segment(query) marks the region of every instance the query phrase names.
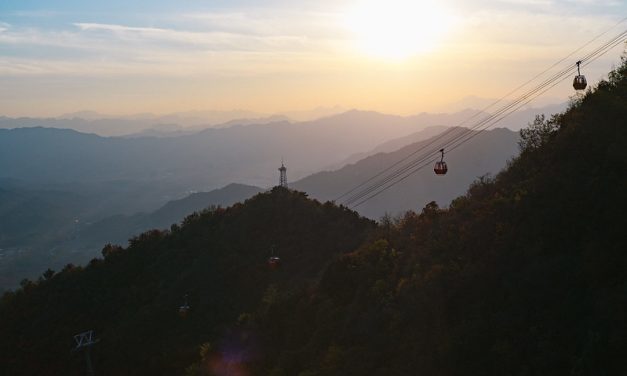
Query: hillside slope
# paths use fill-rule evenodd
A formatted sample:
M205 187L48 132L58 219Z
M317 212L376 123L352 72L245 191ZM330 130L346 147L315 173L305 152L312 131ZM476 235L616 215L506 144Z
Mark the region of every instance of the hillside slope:
M340 253L349 251L362 243L374 224L344 209L306 199L303 194L278 188L226 209L215 209L188 217L181 226L173 226L171 231L150 231L132 239L127 249L109 245L103 249L104 259L95 259L85 268L68 266L59 273L47 272L38 283L25 282L18 292L5 294L0 305L0 375L56 374L75 375L84 373L83 357L69 352L73 334L93 328L102 340L93 354L95 367L103 374L175 374L194 360L196 346L203 341L215 339L242 313L257 307L269 285L281 289L291 286L300 286L317 277L326 264ZM273 247L283 260L283 269L269 270L266 263ZM187 320L181 320L176 313L185 293L189 295L190 313Z
M226 207L245 200L264 190L262 188L240 184L230 184L224 187L207 192L198 192L177 200L170 201L152 213L141 213L130 216L124 215L119 215L105 218L87 226L81 232L81 237L76 243L77 248L108 243L125 244L127 239L135 235L151 229L168 229L172 224L181 222L187 215L207 209L212 206Z
M379 228L378 238L329 266L317 287L297 294L286 291L270 306L254 312L242 327L258 335L266 356L244 363L253 375L516 375L626 375L625 352L627 345L627 239L624 234L627 176L627 60L595 90L576 100L566 113L547 120L541 118L521 133L522 154L494 179L479 179L445 211L432 202L419 213L408 212L397 223L384 222ZM191 368L189 374L206 375L210 352Z

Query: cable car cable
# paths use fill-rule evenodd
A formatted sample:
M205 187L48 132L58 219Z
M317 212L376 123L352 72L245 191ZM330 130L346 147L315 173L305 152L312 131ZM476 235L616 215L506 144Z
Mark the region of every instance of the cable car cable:
M353 207L360 205L364 202L376 196L380 193L403 180L410 175L423 168L430 163L415 168L420 161L415 161L412 165L408 166L404 171L398 171L399 173L391 179L385 181L377 187L374 187L374 191L381 186L387 184L382 190L357 203ZM454 146L451 150L453 150L460 146L464 143L478 135L479 133L493 125L526 104L565 79L565 76L563 78L555 82L547 88L538 94L532 97L508 113L490 122L490 124L479 132L475 132L461 142ZM603 48L599 48L593 53L590 54L585 58L589 60L586 65L595 60L610 49L618 45L622 40L615 38L612 43L606 43ZM408 174L395 182L393 182L400 174L412 168L414 169ZM369 192L361 196L362 198L369 193ZM387 183L392 182L392 185Z
M539 87L526 94L521 98L505 106L495 113L490 115L479 122L469 129L467 128L455 128L458 134L451 139L447 140L445 144L449 144L463 137L470 132L472 132L479 127L490 123L494 118L516 106L519 102L523 100L534 92L541 89L543 87ZM388 179L392 179L407 170L412 168L426 158L429 158L435 151L435 150L420 158L416 159L410 162L410 164L399 169L379 181L370 187L347 199L347 203L349 204L359 199L373 190L377 189L377 187L386 183ZM568 73L573 68L571 67L559 73L560 76ZM546 85L551 79L541 85ZM420 152L427 147L419 149Z
M536 91L535 94L525 101L521 103L510 111L493 120L485 127L482 130L475 132L465 139L453 146L449 148L449 152L456 149L488 128L530 102L537 97L550 89L565 79L565 74L574 68L572 67L563 71L565 72L554 79L548 87L543 86L544 90ZM360 201L351 207L354 208L375 197L392 186L401 182L414 173L432 163L433 157L432 160L425 164L415 167L421 161L416 161L409 167L411 171L395 181L398 175L384 182L383 185L388 184L380 190ZM584 66L589 64L622 42L622 37L627 35L627 30L589 54L582 60L586 60Z
M524 100L535 92L571 71L574 66L570 66L546 81L535 89L529 92L511 104L504 107L496 113L490 116L478 123L470 129L466 129L452 140L446 142L449 143L454 142L458 139L464 137L471 131L487 122L490 126L493 124L492 120L508 110L514 107L519 103ZM388 179L394 178L406 170L414 167L421 160L415 160L409 165L397 170L395 174L389 175L379 181L370 187L352 196L346 200L347 204L351 203L366 195L377 187L386 183ZM587 55L584 59L589 59L609 46L613 48L617 44L614 42L620 42L625 31L600 47L595 51ZM425 146L414 152L413 155L423 150L430 145L425 145ZM409 156L396 163L396 165L405 160L408 159ZM390 169L389 168L378 174L380 175Z
M586 43L573 51L572 52L532 78L511 91L465 120L450 129L455 129L460 126L499 103L510 95L516 92L550 70L593 42L627 20L627 16L612 26L596 36ZM337 201L358 189L359 188L383 174L387 170L396 166L409 158L419 152L422 148L412 153L383 170L341 195L335 198L333 201ZM451 132L448 130L432 139L433 143Z

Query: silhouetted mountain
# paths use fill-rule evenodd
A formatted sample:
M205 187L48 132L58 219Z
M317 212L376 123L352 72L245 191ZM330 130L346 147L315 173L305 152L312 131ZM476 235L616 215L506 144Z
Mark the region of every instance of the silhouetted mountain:
M171 201L152 213L146 214L142 213L133 215L119 215L105 218L87 226L81 231L80 248L88 245L98 247L106 243L112 243L123 244L134 235L152 229L169 229L172 224L178 224L187 216L211 207L226 207L245 200L265 190L258 187L236 184L230 184L222 188L208 192L194 193L184 198Z
M390 140L381 144L369 151L355 154L344 160L334 166L329 166L326 170L334 170L339 169L349 164L353 164L366 157L381 153L393 152L405 146L419 142L433 137L447 129L445 126L430 126L425 129L406 136Z
M127 240L136 234L152 229L168 229L173 224L179 223L187 216L193 213L213 206L224 207L247 199L262 191L261 188L237 184L231 184L220 189L208 192L194 193L182 199L171 201L154 212L129 215L114 215L99 219L89 215L94 211L93 204L96 198L58 191L32 191L21 188L17 185L10 189L0 189L0 291L18 286L19 282L25 278L34 278L47 268L60 268L69 263L80 264L88 261L98 255L103 244L110 243L126 244Z
M283 155L290 166L290 180L301 178L347 158L353 154L374 148L382 142L412 133L423 128L421 121L433 121L422 116L407 118L360 111L350 111L342 114L310 122L294 123L281 122L262 125L234 126L223 129L208 129L195 134L164 138L145 137L132 139L115 137L106 138L69 130L42 128L23 128L0 131L0 177L18 179L30 184L36 184L63 190L79 189L81 193L89 194L97 192L106 201L123 208L123 214L151 210L172 199L182 197L186 192L206 190L237 181L260 186L268 186L274 184L276 165ZM116 185L107 192L100 189L105 185Z
M432 164L393 187L356 208L363 215L373 218L378 218L387 213L395 215L413 208L419 208L431 201L435 201L444 206L453 199L463 193L476 178L488 174L494 174L503 168L508 160L517 154L518 133L502 128L482 133L464 145L448 154L446 158L449 168L447 175L443 177L434 175ZM337 170L317 173L290 184L293 188L307 192L312 197L322 200L333 200L417 150L421 150L431 143L432 138L409 145L391 153L379 153ZM350 194L337 201L341 203L352 196ZM437 150L437 144L429 148ZM431 160L437 159L435 152Z
M151 119L140 119L136 120L116 118L91 118L97 114L85 114L87 119L78 117L64 118L30 118L26 117L16 118L12 118L0 116L0 129L29 128L40 127L44 128L69 129L84 133L91 133L103 136L120 136L139 132L153 127L155 124ZM78 114L82 116L82 112Z
M154 228L165 229L185 216L212 205L229 205L250 197L263 189L251 186L229 185L216 191L193 194L183 199L171 201L156 211L149 209L165 198L174 196L185 188L183 176L176 176L153 183L148 176L140 174L142 163L149 163L150 156L124 157L125 149L102 157L110 165L103 167L124 166L119 168L138 172L133 181L130 171L124 179L101 183L97 178L105 178L105 173L91 175L94 180L91 184L84 182L74 184L66 175L67 182L57 182L55 186L59 191L67 191L68 196L81 196L61 213L45 205L40 205L38 211L25 211L34 217L32 223L22 219L17 227L11 227L13 237L20 240L8 243L0 240L0 248L20 249L21 253L14 252L0 261L0 268L7 269L20 265L5 276L0 287L14 287L23 277L32 277L48 267L57 268L69 262L80 263L89 260L102 245L109 242L124 244L132 235ZM451 171L445 179L435 179L429 169L368 203L356 209L375 219L386 213L397 213L421 206L433 198L444 204L463 192L466 186L477 176L498 171L515 152L516 135L503 129L501 133L485 138L479 137L477 143L471 143L468 150L461 148L459 156L451 155ZM337 171L316 174L292 185L322 200L332 199L421 145L420 143L388 154L379 154ZM65 140L80 139L76 142L96 154L106 154L114 151L104 149L116 147L116 142L104 147L97 144L113 141L71 131L62 131L69 133L59 138ZM438 128L431 129L380 145L372 151L386 150L437 132ZM80 174L89 181L87 156L79 161L76 154L77 164L84 164ZM53 166L47 173L61 175L66 172ZM54 151L49 154L60 158L66 146L58 146L59 152ZM36 224L45 217L44 227ZM56 135L58 131L41 130ZM36 171L36 166L31 166L30 172ZM275 168L268 167L273 176ZM49 249L56 249L51 255Z

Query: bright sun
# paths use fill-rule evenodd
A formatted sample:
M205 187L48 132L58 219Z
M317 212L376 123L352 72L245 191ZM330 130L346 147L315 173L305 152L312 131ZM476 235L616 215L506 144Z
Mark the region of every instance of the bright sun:
M364 0L348 12L345 21L347 27L355 36L359 49L372 56L389 59L403 59L432 50L438 43L442 37L451 27L453 23L453 17L443 9L437 6L435 1L405 0Z

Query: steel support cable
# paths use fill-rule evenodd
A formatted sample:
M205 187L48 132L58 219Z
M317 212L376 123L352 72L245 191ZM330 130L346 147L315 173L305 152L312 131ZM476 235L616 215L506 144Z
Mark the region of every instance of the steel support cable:
M384 187L378 192L369 196L365 199L352 206L352 207L356 207L381 193L396 184L406 179L407 177L430 164L433 163L433 155L430 161L426 164L415 167L421 161L417 161L411 166L413 169L409 173L394 181L399 175L383 183ZM457 144L451 149L449 151L455 149L476 136L484 130L495 124L510 114L514 112L519 108L525 105L563 80L561 79L548 87L538 94L527 100L511 111L494 120L486 127L482 130L472 134L464 141ZM622 42L620 39L610 44L606 44L604 51L599 49L600 54L594 57L594 53L585 58L589 60L585 65L587 65L602 55Z
M529 96L551 82L557 77L561 76L570 72L574 68L570 67L559 73L550 79L544 82L539 86L527 93L522 97L511 103L505 106L495 113L490 115L474 125L470 128L456 128L458 134L452 139L446 142L444 148L446 148L446 144L453 142L480 127L489 122L503 113L508 111ZM398 169L364 190L352 196L345 203L349 205L372 191L377 189L378 187L387 183L387 180L392 179L401 174L408 169L412 168L427 158L430 158L434 151L429 151L425 156L413 160L407 165ZM441 149L443 145L439 144L437 150ZM426 149L426 147L419 149L422 150Z
M627 17L625 17L612 26L596 36L586 43L573 51L565 57L554 63L546 69L509 92L489 105L478 111L473 115L448 130L433 138L430 140L434 143L454 130L476 117L480 114L485 112L511 95L546 73L576 53L592 43L602 36L606 34L617 26L626 21L627 21ZM375 179L390 169L410 158L424 148L421 148L401 159L353 188L334 199L334 201L337 201L351 193L371 181ZM429 146L428 144L423 147Z
M562 77L553 83L522 103L521 103L514 109L493 120L488 126L481 130L471 134L465 139L453 146L449 146L449 152L456 149L482 132L527 104L565 79L565 77ZM386 190L399 183L423 168L430 165L437 159L432 156L430 160L426 163L418 166L414 165L410 171L404 175L400 175L400 178L387 181L385 186L381 189L353 205L350 207L355 208L384 192ZM623 42L621 37L615 37L612 43L605 43L603 48L598 49L595 52L590 54L585 58L588 61L583 65L586 66L618 45ZM620 34L623 36L627 36L627 31Z
M501 119L500 115L515 107L519 108L518 104L536 92L551 84L555 80L570 72L574 66L569 67L556 74L552 77L511 104L504 107L496 113L488 117L474 126L470 129L466 129L465 132L459 135L452 140L447 142L447 144L455 141L465 136L488 122L488 126L495 124L491 121L496 118ZM395 178L402 174L409 169L413 168L418 164L428 157L420 159L416 159L408 164L382 179L368 188L352 196L345 201L347 206L367 195L371 192L386 184L390 180ZM627 33L627 30L621 33L592 52L582 59L582 61L588 60L596 54L605 50L610 49L622 41L623 36ZM422 152L428 145L418 150ZM433 154L433 150L430 154Z
M624 40L620 38L619 39L608 45L605 50L595 56L587 57L581 60L584 67L588 65L603 55L608 51L619 45ZM456 149L462 144L475 137L482 132L488 128L485 128L473 134L472 134L466 139L459 143L453 146L449 146L448 149L449 152ZM540 95L564 80L562 79L553 84L548 88L538 95ZM501 120L509 114L506 114L497 119L492 125L496 124ZM537 97L538 94L521 105L521 107L527 104ZM623 38L627 37L627 30L623 34Z
M354 202L359 200L393 180L402 175L409 170L414 168L421 163L428 159L433 159L433 155L436 151L443 148L446 149L452 144L458 140L471 133L475 133L481 127L487 128L493 124L493 120L498 118L501 114L514 112L519 108L518 105L530 96L539 91L543 88L550 84L553 80L544 83L539 87L512 103L493 115L484 119L479 123L470 129L466 129L454 138L446 142L446 144L438 146L437 150L429 151L424 157L415 159L405 166L393 172L368 188L353 196L346 204L350 205ZM570 73L572 67L553 78L557 79Z

